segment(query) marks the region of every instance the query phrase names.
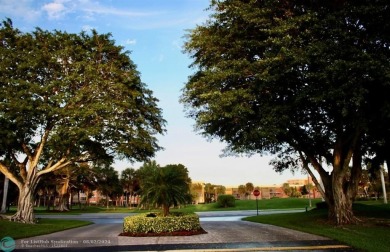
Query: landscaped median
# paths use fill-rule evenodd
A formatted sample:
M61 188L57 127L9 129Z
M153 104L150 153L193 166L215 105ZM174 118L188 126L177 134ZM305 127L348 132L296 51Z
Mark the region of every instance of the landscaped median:
M124 217L123 232L121 235L126 236L165 236L169 235L173 236L184 235L189 235L202 234L206 233L201 227L198 214L192 213L184 213L174 212L169 215L164 217L161 213L151 213L144 213L133 216Z

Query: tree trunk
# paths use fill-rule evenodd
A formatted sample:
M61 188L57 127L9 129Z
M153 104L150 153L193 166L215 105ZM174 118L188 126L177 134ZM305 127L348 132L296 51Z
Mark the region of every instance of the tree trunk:
M342 186L342 183L338 182L333 184L333 198L334 199L329 202L328 201L329 206L329 210L328 214L329 220L333 220L338 225L342 225L346 224L355 223L356 219L353 213L352 207L352 203L353 203L352 199L348 197L348 193L345 193Z
M80 199L80 190L78 190L77 195L78 201L79 209L82 209L82 207Z
M57 187L56 189L59 195L59 203L57 207L56 206L56 210L61 211L69 211L66 201L67 201L68 189L69 181L67 178L63 183L58 186Z
M33 185L34 183L25 183L21 189L19 191L18 205L18 209L16 213L11 217L11 220L14 221L23 223L27 223L31 224L35 223L35 216L33 210L33 193L36 185ZM31 185L32 185L34 186L32 188Z
M164 217L169 215L169 205L163 205L163 215Z
M385 204L389 203L387 201L387 195L385 183L384 176L384 168L385 167L381 166L380 171L381 182L383 194L384 204Z
M7 200L9 184L9 179L6 177L5 176L3 191L3 196L1 209L0 213L6 213L7 209Z

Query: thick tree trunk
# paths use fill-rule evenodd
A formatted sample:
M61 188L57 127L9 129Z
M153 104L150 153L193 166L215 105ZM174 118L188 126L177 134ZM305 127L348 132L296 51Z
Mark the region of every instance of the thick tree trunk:
M357 149L354 153L353 164L352 169L349 165L352 158L352 151L345 152L342 148L335 148L333 155L334 158L333 163L333 171L329 174L322 166L314 156L310 156L309 159L314 168L319 172L324 189L320 191L325 200L328 205L328 220L337 225L341 225L355 223L358 221L353 212L352 208L354 197L356 196L358 183L360 178L361 170L361 155ZM318 180L314 180L315 183L318 189L320 185ZM310 173L310 168L306 168ZM304 157L302 160L306 160Z
M13 221L32 224L35 223L35 216L33 210L33 193L35 188L35 184L31 188L32 183L25 183L19 192L18 205L18 209L16 213L11 217L12 222Z
M163 205L163 215L164 217L169 215L169 205Z
M337 225L342 225L346 224L355 223L357 219L354 215L352 208L352 202L353 204L352 198L350 198L348 193L344 192L342 185L343 184L339 182L333 184L333 200L330 202L328 215L329 219L330 220L334 221Z
M55 210L63 212L64 211L69 211L68 207L67 206L67 202L66 204L67 199L66 195L60 195L59 198L59 203L57 207L56 206Z

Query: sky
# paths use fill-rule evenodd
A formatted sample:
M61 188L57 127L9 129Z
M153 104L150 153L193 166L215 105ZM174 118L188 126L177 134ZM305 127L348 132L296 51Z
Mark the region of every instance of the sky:
M302 178L306 176L298 172L293 175L289 170L281 174L276 173L268 163L274 157L270 156L234 157L221 157L222 151L226 145L217 140L209 141L194 131L195 120L186 117L183 105L179 103L181 91L189 77L196 70L189 68L191 61L190 56L182 52L186 34L197 25L202 25L208 18L210 14L207 10L210 0L35 0L0 0L0 13L1 21L11 17L14 27L24 32L31 32L37 27L48 31L58 30L74 33L95 29L99 33L111 33L116 44L131 52L130 57L135 64L141 75L141 79L160 101L157 105L163 110L163 117L167 122L165 135L158 137L159 145L165 149L158 152L153 159L161 166L169 164L182 164L188 169L191 180L227 186L236 186L250 182L256 185L275 185L284 183L289 179ZM138 169L143 163L130 163L119 159L113 166L120 172L126 168L133 168Z

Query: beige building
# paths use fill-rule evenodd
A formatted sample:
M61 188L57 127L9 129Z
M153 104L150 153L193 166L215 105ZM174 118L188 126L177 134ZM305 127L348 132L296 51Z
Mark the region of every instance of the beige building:
M279 185L273 184L275 185L258 185L254 187L260 191L260 195L257 198L260 199L283 198L287 198L288 197L285 193L283 189L283 184ZM317 189L315 188L311 177L307 177L309 178L295 179L287 180L286 183L291 187L295 187L299 189L308 184L313 185L313 189L310 191L310 198L320 198L321 196ZM197 204L201 203L205 203L205 192L204 187L205 183L197 181L198 182L193 182L191 190L194 198L194 203ZM237 199L256 199L256 197L252 194L244 194L240 193L237 186L226 186L225 194L229 195L233 195ZM215 200L217 197L217 193L215 193ZM303 197L309 197L309 195L307 195Z

